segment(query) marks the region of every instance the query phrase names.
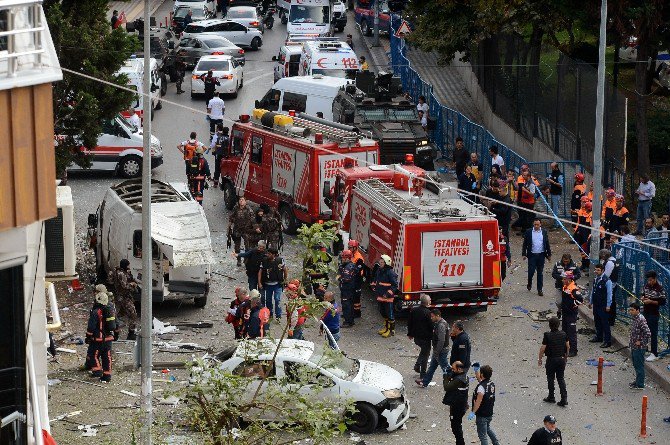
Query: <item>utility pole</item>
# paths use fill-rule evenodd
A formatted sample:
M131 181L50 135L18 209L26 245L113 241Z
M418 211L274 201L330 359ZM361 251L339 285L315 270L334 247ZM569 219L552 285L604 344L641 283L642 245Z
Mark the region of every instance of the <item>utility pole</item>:
M379 32L379 19L381 0L375 0L374 17L373 26L374 38L373 43L373 47L380 47Z
M150 61L151 57L150 46L150 0L144 0L144 62L143 95L143 155L142 178L142 284L141 307L141 329L139 338L141 354L141 410L143 414L140 436L142 445L151 445L152 441L151 435L153 418L152 407L152 267L151 222L151 142L152 85Z
M592 224L590 257L598 253L600 248L600 228L602 185L603 170L602 169L603 160L604 126L605 90L605 60L606 38L607 8L607 0L602 0L601 5L601 11L599 41L599 59L597 77L597 96L596 111L595 140L593 170L593 176L594 186L592 208ZM591 273L593 268L593 263L591 266Z

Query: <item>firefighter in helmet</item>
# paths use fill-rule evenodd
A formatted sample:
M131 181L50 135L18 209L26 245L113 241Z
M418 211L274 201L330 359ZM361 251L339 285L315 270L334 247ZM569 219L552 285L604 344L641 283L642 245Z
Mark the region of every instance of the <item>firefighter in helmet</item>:
M346 249L341 252L341 263L338 268L338 272L337 276L339 283L340 293L342 305L342 312L345 319L345 325L342 327L350 327L354 326L354 318L353 301L356 284L356 277L358 269L352 261L353 256L351 250Z
M393 271L391 258L387 255L380 255L371 285L373 291L377 301L380 303L385 320L385 326L377 332L385 338L395 335L395 323L393 309L395 295L398 290L398 281L397 274Z
M364 258L360 250L360 244L357 240L351 239L348 243L349 250L352 252L352 263L357 267L355 286L353 301L353 307L354 317L357 318L361 317L361 298L363 282L366 280L369 270L365 264Z
M93 353L91 357L86 360L91 362L91 377L98 377L103 382L111 382L112 360L111 353L113 340L118 337L117 325L114 312L110 309L109 302L109 296L106 290L96 288L95 301L89 315L86 336L86 343L93 345L92 349Z
M589 246L589 241L591 232L592 216L592 204L587 195L581 197L581 207L577 213L577 223L580 225L575 227L574 236L575 240L581 248L581 253L582 261L580 269L587 272L590 265L590 261L588 255L590 251Z
M196 155L191 160L189 164L188 182L190 193L201 206L203 203L204 191L207 187L206 179L212 180L208 162L204 157L204 150L201 146L196 149Z
M578 173L574 175L575 182L573 190L571 197L571 214L573 222L577 222L577 215L581 207L581 198L585 195L586 191L586 187L584 183L585 177L583 173Z
M562 329L567 335L569 343L569 356L572 357L576 356L578 351L577 340L577 331L576 324L578 316L578 306L583 303L583 297L579 288L574 281L574 276L572 272L566 271L563 275L562 299L561 310L563 316L562 321Z

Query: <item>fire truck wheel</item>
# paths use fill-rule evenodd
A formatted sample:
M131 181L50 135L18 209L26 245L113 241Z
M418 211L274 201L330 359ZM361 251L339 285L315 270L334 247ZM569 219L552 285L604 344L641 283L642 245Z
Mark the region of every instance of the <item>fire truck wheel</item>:
M234 188L230 182L226 181L223 186L224 196L224 200L225 206L227 210L232 210L235 205L236 201L236 194Z
M203 308L206 306L207 300L207 296L203 296L205 297L194 298L194 303L195 307L199 308Z
M295 234L297 230L297 222L294 214L290 207L286 204L284 204L279 207L279 211L282 227L285 233L290 234Z

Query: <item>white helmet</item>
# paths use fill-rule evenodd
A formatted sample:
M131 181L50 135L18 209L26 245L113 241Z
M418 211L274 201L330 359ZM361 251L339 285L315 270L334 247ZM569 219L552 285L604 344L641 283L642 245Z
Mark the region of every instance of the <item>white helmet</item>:
M108 293L106 292L99 292L95 294L95 301L100 304L104 306L108 305Z
M386 265L391 266L392 266L392 262L391 257L385 254L383 255L381 255L381 259L385 262Z

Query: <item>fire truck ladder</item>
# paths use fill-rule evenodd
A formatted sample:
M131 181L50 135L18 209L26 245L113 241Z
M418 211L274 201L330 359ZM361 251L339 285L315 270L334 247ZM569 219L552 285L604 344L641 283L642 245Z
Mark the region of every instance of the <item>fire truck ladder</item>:
M399 196L391 189L388 186L377 179L372 179L370 180L360 181L356 184L356 188L362 193L372 196L375 194L380 195L385 199L376 201L385 208L399 216L415 216L422 212L420 209L408 201Z
M360 136L358 133L338 128L325 124L323 124L306 119L301 118L296 116L292 118L295 126L307 128L315 132L321 133L330 139L351 144L355 144L358 140Z

